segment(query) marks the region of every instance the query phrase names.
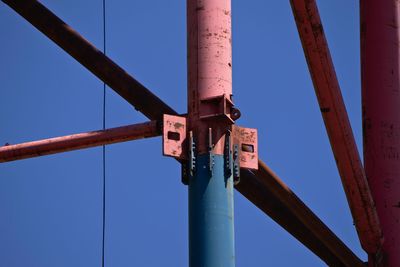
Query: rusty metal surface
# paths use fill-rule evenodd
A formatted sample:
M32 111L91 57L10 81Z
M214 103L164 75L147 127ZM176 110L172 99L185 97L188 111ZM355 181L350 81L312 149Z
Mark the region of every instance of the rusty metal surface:
M239 145L239 159L240 167L243 168L254 169L258 169L258 134L257 129L241 127L234 125L232 128L232 133L233 143Z
M77 32L40 3L34 0L1 0L3 1L59 46L100 79L138 110L151 120L162 120L162 114L168 114L177 115L177 113L115 63L85 39Z
M163 115L163 156L169 156L174 157L182 160L187 159L187 143L186 145L187 134L186 117L175 116L171 115Z
M324 235L317 235L309 230L315 225L307 222L302 223L297 214L291 209L284 204L284 197L292 195L283 183L276 183L274 187L268 187L264 181L268 181L268 176L264 177L259 176L246 169L241 169L241 182L235 187L238 191L279 224L325 262L332 266L363 266L360 261L331 231L326 231ZM52 35L51 31L52 25L43 26L44 22L40 22L40 16L44 15L45 18L50 16L50 21L61 22L63 26L62 32L72 32L73 38L78 39L80 44L74 47L77 51L78 56L84 54L86 49L95 50L91 53L92 58L83 64L81 59L77 60L89 69L101 70L106 69L108 74L97 72L97 77L108 84L112 88L117 91L121 88L134 88L140 91L141 86L135 87L135 83L127 73L114 63L110 64L109 60L98 50L89 45L67 25L63 24L61 20L57 18L51 18L55 15L50 12L35 1L30 0L22 1L13 0L4 1L36 27L40 28L46 35ZM154 105L139 105L139 110L151 118L162 118L163 114L178 114L160 100L153 101ZM141 98L135 99L135 95L130 93L130 89L125 89L120 95L134 106L139 102ZM337 248L332 249L323 245L332 239L336 241ZM319 227L330 230L323 222L317 220ZM62 48L68 50L68 41L58 42L65 43L67 47L63 44ZM309 211L316 219L316 215ZM343 256L349 258L341 260ZM35 7L29 10L30 5ZM306 206L305 209L309 210Z
M365 169L368 180L375 202L385 240L382 248L383 266L388 267L400 267L400 69L399 65L400 55L399 47L400 35L399 27L400 5L399 1L395 0L376 1L372 0L360 0L361 36L361 64L363 123L363 136Z
M358 234L362 246L365 251L369 253L377 253L381 247L382 239L382 233L375 207L352 131L338 81L336 75L325 36L315 0L291 0L292 8L312 79L319 104L336 162Z
M98 146L134 140L145 138L158 136L160 135L156 121L149 122L102 130L76 134L30 142L13 145L8 145L0 147L0 162L6 162L23 159L53 154Z

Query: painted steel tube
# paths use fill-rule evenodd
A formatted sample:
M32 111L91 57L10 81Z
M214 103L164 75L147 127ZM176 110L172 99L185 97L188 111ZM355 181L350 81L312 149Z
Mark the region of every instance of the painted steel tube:
M232 174L225 178L226 157L231 157L231 151L225 151L225 135L231 128L233 120L229 119L232 90L231 41L231 0L187 0L188 84L188 129L196 145L194 152L196 171L188 171L193 174L188 178L189 204L189 267L235 267L233 199L233 179Z
M187 16L188 70L188 118L189 126L198 141L197 149L199 153L207 153L208 149L208 134L209 128L213 128L214 153L221 155L224 150L224 136L226 131L230 130L233 121L230 116L232 100L232 59L231 30L231 0L187 0Z
M224 175L224 157L221 155L215 155L213 172L209 172L207 165L209 160L208 155L200 155L197 160L198 171L191 178L188 186L189 198L189 267L211 267L220 266L226 267L235 266L234 236L233 205L233 179L232 175L226 178Z
M361 35L361 72L362 86L363 130L364 159L367 178L375 201L385 240L382 249L383 267L400 267L400 69L399 65L400 57L399 45L400 37L399 23L400 11L400 2L395 0L384 0L380 1L368 0L360 0ZM375 260L379 263L379 259Z
M327 41L325 37L321 20L315 0L291 0L291 4L304 52L312 79L320 108L336 162L358 234L361 244L365 251L371 254L377 253L381 246L383 239L378 217L375 206L365 174L353 134L339 84L331 57Z
M166 104L131 76L114 62L95 47L78 33L39 2L34 0L1 0L8 5L49 38L105 83L138 110L151 120L162 120L162 114L177 115L175 111Z
M13 145L7 145L0 148L0 163L35 157L70 151L115 143L123 142L145 138L153 137L161 135L156 121L149 122L120 127L103 130L88 132L53 138L36 141Z

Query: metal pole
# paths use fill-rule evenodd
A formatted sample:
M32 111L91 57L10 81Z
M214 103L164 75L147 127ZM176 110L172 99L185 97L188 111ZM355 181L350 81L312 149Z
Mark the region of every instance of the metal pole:
M232 103L231 18L231 5L230 0L187 0L188 57L188 120L190 135L190 162L188 167L189 177L189 267L214 267L218 266L231 267L235 266L233 208L233 187L232 166L229 162L232 155L229 136L225 139L233 124ZM226 144L230 149L224 149Z
M400 6L398 0L360 0L361 33L361 61L362 89L364 148L364 157L366 173L373 197L375 201L384 237L384 242L382 250L383 266L388 267L400 267L400 127L400 71L399 64L400 60L399 53L399 14ZM370 258L371 265L379 264L380 258Z
M364 250L370 254L375 254L379 251L382 244L382 234L375 206L366 177L365 173L355 141L337 78L327 42L315 0L291 0L291 4L300 37L318 100L320 109L323 117L333 152L353 218L361 244Z
M0 148L0 162L6 162L29 158L36 157L58 153L99 146L109 144L134 140L151 137L159 136L160 134L159 128L156 121L148 122L103 130L102 130L76 134L65 136L24 143L13 145L6 145Z

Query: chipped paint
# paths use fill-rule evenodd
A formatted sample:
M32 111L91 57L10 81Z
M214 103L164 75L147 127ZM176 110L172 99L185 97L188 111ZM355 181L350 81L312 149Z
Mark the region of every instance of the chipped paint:
M166 156L174 157L178 159L186 159L187 157L186 138L187 140L186 123L186 117L176 116L164 114L163 119L163 155Z

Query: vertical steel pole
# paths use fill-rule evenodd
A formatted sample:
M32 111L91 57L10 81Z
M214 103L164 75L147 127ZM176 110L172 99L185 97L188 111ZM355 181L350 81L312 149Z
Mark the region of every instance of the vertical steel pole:
M188 128L190 132L190 162L188 167L189 179L189 267L231 267L235 266L233 208L233 185L230 142L229 135L233 122L232 84L231 37L231 0L187 0L188 57Z
M382 252L383 266L390 267L400 267L400 95L399 20L399 2L395 0L360 0L361 34L361 56L362 88L364 147L364 157L366 174L376 205L384 237L384 242ZM379 259L370 259L371 265L379 263Z

